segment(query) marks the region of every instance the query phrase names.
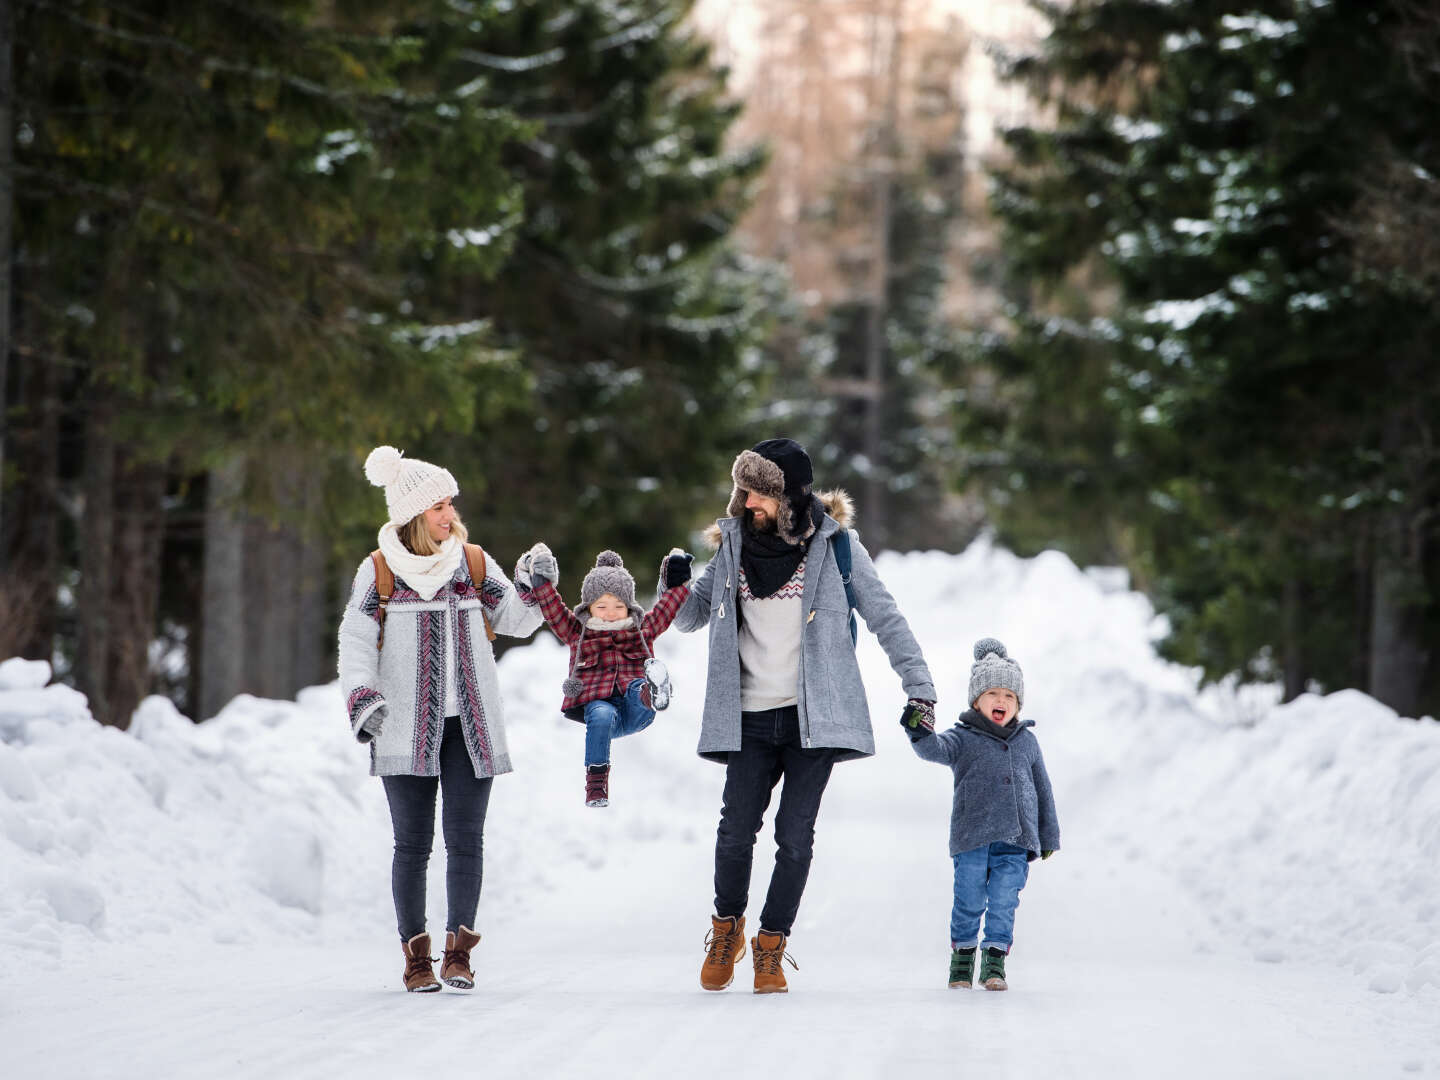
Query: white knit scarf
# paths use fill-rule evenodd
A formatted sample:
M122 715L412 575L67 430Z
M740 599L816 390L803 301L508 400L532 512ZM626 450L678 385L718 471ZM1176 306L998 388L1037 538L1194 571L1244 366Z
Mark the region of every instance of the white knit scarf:
M378 545L393 574L412 588L426 601L431 600L442 587L451 580L464 555L463 546L457 537L452 536L443 542L438 553L427 556L416 555L406 548L399 537L397 525L388 522L378 533Z
M628 629L636 625L632 615L619 620L603 620L595 616L591 616L586 620L585 627L591 630L610 632Z

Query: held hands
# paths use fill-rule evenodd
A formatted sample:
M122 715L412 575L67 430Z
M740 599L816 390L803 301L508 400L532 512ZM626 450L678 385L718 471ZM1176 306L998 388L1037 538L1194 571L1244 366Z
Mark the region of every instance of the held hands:
M933 734L935 721L934 703L913 698L908 700L902 712L900 722L912 743Z
M517 589L523 592L528 592L541 580L549 581L553 585L558 585L558 564L551 550L542 542L534 545L518 558L514 578Z
M665 558L662 569L662 583L665 590L687 583L691 578L691 565L694 555L673 548L671 553Z

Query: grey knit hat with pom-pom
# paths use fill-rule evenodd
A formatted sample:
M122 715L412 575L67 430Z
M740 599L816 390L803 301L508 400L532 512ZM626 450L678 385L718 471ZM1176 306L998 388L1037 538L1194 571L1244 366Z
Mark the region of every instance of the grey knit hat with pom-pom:
M604 550L597 555L595 567L585 576L582 584L580 605L575 608L575 613L582 617L587 615L590 604L606 593L611 594L624 603L630 614L638 619L644 616L636 601L634 578L624 567L621 555L611 550Z
M999 688L1009 689L1016 695L1017 703L1023 705L1024 693L1024 683L1023 674L1019 664L1008 656L1005 645L996 638L983 638L975 643L973 652L976 661L972 667L969 685L969 700L972 706L978 698L988 690Z

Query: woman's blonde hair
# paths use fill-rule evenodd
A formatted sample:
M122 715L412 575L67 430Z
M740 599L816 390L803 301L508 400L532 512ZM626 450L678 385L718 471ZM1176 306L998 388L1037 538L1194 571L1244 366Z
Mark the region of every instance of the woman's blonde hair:
M405 547L415 555L426 556L437 554L440 550L440 545L431 538L425 520L425 515L423 511L397 530L400 539ZM468 533L457 511L451 523L451 537L457 539L462 545L467 541Z

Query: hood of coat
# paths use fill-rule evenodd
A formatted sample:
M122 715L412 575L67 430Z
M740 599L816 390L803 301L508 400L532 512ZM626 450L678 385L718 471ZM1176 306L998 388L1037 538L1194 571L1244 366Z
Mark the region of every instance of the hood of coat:
M844 489L833 489L815 493L815 498L819 500L829 516L835 519L841 528L851 528L855 517L854 502ZM718 549L722 536L721 523L717 521L705 530L704 538L712 549ZM738 513L731 515L732 519L743 519L743 504Z
M1018 719L1002 727L998 726L975 709L971 708L962 713L957 720L960 725L992 738L1008 742L1023 730L1034 726L1034 720Z

